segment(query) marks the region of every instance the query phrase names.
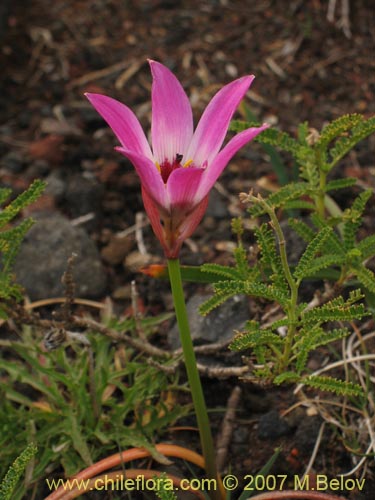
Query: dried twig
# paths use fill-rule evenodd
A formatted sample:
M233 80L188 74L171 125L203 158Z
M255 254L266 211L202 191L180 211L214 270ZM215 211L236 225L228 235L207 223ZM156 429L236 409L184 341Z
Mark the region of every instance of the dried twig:
M323 422L320 427L318 435L308 464L304 472L302 480L304 477L308 475L315 461L323 435L326 423L327 422Z
M129 64L129 60L125 60L114 64L108 67L96 71L90 72L82 76L71 81L67 86L70 89L87 84L88 83L95 80L112 75L127 68Z
M129 79L142 67L143 63L143 61L140 62L136 61L131 64L129 68L128 68L119 76L115 82L115 87L117 90L121 90Z
M114 340L119 342L123 342L140 351L156 357L168 358L172 356L169 352L154 346L148 342L140 339L134 338L126 334L107 327L96 321L90 318L73 317L73 321L75 326L82 328L91 329L109 337Z
M67 268L61 279L62 284L65 286L65 300L61 307L61 316L65 323L69 323L72 315L72 309L74 304L75 288L75 284L73 275L73 271L74 263L77 257L77 254L73 253L67 262Z
M147 342L147 338L144 332L142 327L141 320L142 317L138 307L138 293L136 288L136 284L135 280L132 280L131 285L131 294L132 312L135 322L136 331L139 337L142 341Z
M251 371L249 366L236 367L238 366L229 367L217 366L208 366L201 363L197 363L197 367L200 375L210 378L225 379L233 377L244 377ZM181 366L183 366L183 361L184 360L180 359L169 365L164 365L150 358L147 362L151 365L156 367L165 373L169 374L173 374Z
M275 491L263 493L250 497L254 500L282 500L280 499L288 500L292 499L307 500L347 500L341 496L340 497L327 493L318 492L312 491L304 491L286 490L283 491Z
M228 347L228 345L232 342L229 340L224 341L210 344L206 344L194 347L194 352L197 354L202 354L207 355L212 354L216 354L224 349ZM177 349L173 351L173 356L178 356L182 354L183 352L182 348Z
M218 366L214 367L201 364L202 363L197 363L198 370L201 375L206 376L210 378L225 379L232 377L244 377L249 374L250 370L249 366L233 367L228 367Z
M338 27L341 28L345 36L349 39L351 38L350 21L350 7L349 0L341 0L341 16L337 24ZM329 0L328 8L327 13L327 18L330 22L334 22L335 17L334 15L336 3L336 0Z
M135 218L135 237L137 244L138 250L141 255L147 255L148 253L144 243L143 236L142 228L144 227L143 223L144 217L144 213L142 212L137 212Z
M235 386L231 393L227 403L227 407L225 415L222 422L220 433L217 439L216 446L216 458L217 468L219 472L223 471L226 461L228 453L228 448L232 437L233 429L233 425L235 417L235 413L240 400L241 395L242 391L239 386Z
M181 353L181 349L177 349L172 352L159 348L153 345L145 338L135 338L127 334L108 327L97 321L88 317L81 317L73 315L70 319L70 328L77 329L91 330L99 333L117 342L122 342L132 347L138 351L146 353L151 357L176 360L176 362L168 366L163 365L151 359L149 362L157 367L167 373L172 373L182 364ZM84 333L67 330L64 321L59 321L47 319L42 319L34 312L16 304L9 307L9 316L17 322L23 324L33 325L46 331L46 343L48 348L56 348L68 339L80 342L85 345L89 342ZM243 366L208 366L198 362L198 369L201 375L211 378L226 379L232 377L242 377L245 381L249 379L253 367L248 363ZM227 347L229 341L218 343L198 346L194 348L195 352L201 354L217 354Z
M65 302L66 299L63 297L55 297L53 298L43 299L25 304L24 307L26 310L30 310L48 306ZM83 305L99 309L105 309L106 305L100 302L95 301L87 299L74 298L74 304Z

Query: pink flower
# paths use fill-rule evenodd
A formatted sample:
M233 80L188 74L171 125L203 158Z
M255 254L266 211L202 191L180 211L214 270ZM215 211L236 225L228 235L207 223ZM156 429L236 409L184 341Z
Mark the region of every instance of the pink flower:
M152 150L138 120L132 111L121 103L109 97L98 94L85 94L91 103L112 129L121 144L116 149L132 162L141 180L143 202L154 231L162 245L167 258L177 258L183 241L191 235L201 220L207 207L209 192L225 167L238 150L266 128L266 124L258 128L250 128L238 134L220 151L232 116L253 80L254 76L245 76L234 81L223 87L213 98L204 112L194 133L192 110L188 98L176 77L163 65L154 61L149 61L153 78L152 93L152 123L151 128Z

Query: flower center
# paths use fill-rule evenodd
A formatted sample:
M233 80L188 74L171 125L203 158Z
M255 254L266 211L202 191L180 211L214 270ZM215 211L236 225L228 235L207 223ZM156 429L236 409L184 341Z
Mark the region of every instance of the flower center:
M191 166L192 166L193 161L191 160L187 161L186 163L182 165L181 162L183 157L184 156L180 154L176 154L176 156L173 162L172 163L167 160L167 159L162 163L160 164L156 163L156 165L162 177L164 183L166 184L171 173L176 169L181 167L185 168Z

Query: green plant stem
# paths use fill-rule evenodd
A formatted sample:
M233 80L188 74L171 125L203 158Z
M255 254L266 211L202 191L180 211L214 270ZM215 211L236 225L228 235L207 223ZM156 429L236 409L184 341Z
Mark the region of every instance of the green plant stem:
M298 296L298 284L294 279L290 270L286 250L285 238L277 217L274 210L264 201L263 205L266 209L271 220L272 226L277 236L281 262L285 277L288 283L290 290L290 301L286 312L288 317L289 322L288 331L285 343L284 351L281 360L280 359L279 373L281 373L289 363L290 355L296 328L296 322L297 318L296 315Z
M319 194L316 200L316 209L319 216L323 219L325 218L325 196L326 184L327 174L321 170L320 169L319 186Z
M179 329L185 364L190 387L198 425L203 455L205 460L205 467L208 478L218 480L212 435L203 392L197 365L191 337L183 289L179 261L178 259L168 259L168 268L176 316ZM211 491L212 497L216 499L220 498L219 491Z

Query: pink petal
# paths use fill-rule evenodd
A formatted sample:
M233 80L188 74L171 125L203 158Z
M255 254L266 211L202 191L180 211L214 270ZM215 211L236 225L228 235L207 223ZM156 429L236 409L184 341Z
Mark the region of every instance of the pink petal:
M180 227L180 233L181 231L180 239L183 241L191 236L199 224L203 217L206 211L209 199L208 195L200 201L195 207L193 211L186 217Z
M173 162L178 154L185 155L193 134L193 123L192 110L187 96L178 80L168 68L157 62L153 61L149 61L153 77L152 94L152 125L151 129L152 141L152 146L155 159L161 164L166 160Z
M203 166L206 161L209 165L220 149L224 140L231 119L240 102L247 91L255 76L247 76L238 79L223 87L212 99L205 110L199 122L188 151L187 155L187 159L193 159L195 166Z
M183 242L193 233L200 222L207 208L208 202L208 196L202 200L199 204L195 206L191 213L181 219L177 217L178 221L173 215L170 217L165 217L161 216L158 208L145 190L141 190L145 209L149 218L154 232L163 247L166 258L170 259L174 259L178 257Z
M175 208L190 212L195 203L196 196L202 177L204 173L204 169L189 167L182 167L173 171L167 181L167 191L171 205L172 214Z
M130 150L151 159L153 158L151 150L147 140L140 124L134 113L128 107L116 100L101 94L96 94L86 93L85 95L93 106L108 124L122 145L126 150Z
M165 232L161 222L160 212L157 206L146 190L142 186L142 197L145 209L148 216L150 220L151 225L155 234L162 246L165 252L168 248L167 241L166 242Z
M133 164L140 178L143 189L147 191L150 196L162 207L167 211L171 210L165 186L160 174L155 164L147 158L138 154L133 151L130 151L120 147L114 148L128 158Z
M196 195L197 199L202 199L207 195L217 180L226 166L238 150L247 143L253 139L264 130L269 127L269 124L264 124L260 127L256 128L250 128L245 130L233 137L213 161L211 165L206 169L200 185L199 190Z

